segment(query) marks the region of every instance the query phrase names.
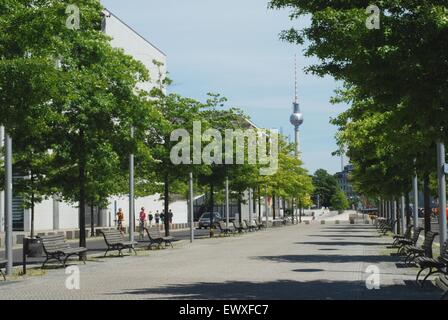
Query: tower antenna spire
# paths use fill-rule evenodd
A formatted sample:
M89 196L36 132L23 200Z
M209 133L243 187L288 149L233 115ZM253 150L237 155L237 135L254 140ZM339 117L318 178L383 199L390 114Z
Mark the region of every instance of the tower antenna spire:
M298 101L298 86L297 69L297 54L295 54L294 57L294 64L295 80L295 97L294 102L297 103Z

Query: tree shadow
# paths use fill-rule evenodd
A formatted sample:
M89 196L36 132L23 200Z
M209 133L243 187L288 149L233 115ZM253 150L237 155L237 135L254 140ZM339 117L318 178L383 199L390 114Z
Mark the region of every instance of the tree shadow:
M132 290L128 290L118 293L125 295L136 295L143 296L148 295L147 299L206 300L250 300L254 299L259 300L336 300L379 299L404 300L405 299L438 299L440 295L440 291L430 288L422 289L411 283L395 284L381 287L379 290L368 290L364 281L328 281L324 280L306 281L279 280L264 282L234 281L220 282L222 283L203 282L187 284L176 284L152 288L144 288Z
M343 236L345 238L378 238L378 236L364 235L349 235L333 234L329 234L327 235L307 235L310 237L320 237L324 238L339 237Z
M366 231L358 230L346 229L328 230L324 230L326 229L320 231L326 233L333 232L350 233L365 233L372 230L364 230Z
M295 242L295 244L304 245L323 245L328 246L332 245L337 246L382 246L386 244L382 242L360 242L340 241L324 241L322 242ZM336 239L339 240L344 240L342 239Z
M371 263L392 262L396 262L396 258L390 256L376 255L312 255L291 255L269 256L262 256L252 257L252 259L268 261L276 262L299 263L351 263L358 262Z

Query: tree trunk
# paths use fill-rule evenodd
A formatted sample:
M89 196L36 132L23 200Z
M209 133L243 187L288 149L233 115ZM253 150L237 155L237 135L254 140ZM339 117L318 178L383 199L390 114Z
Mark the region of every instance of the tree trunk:
M165 215L164 219L165 235L165 236L169 236L170 234L169 216L168 211L169 213L169 183L168 174L165 175L164 190L164 211Z
M429 184L430 182L429 173L425 173L423 178L423 182L424 202L424 223L425 233L429 231L431 231L431 216L430 195L430 189Z
M91 222L91 237L94 237L95 236L94 221L94 206L92 203L90 206Z
M273 196L273 200L272 198L273 202L273 218L275 221L276 217L276 198L274 193Z
M85 176L86 158L85 160L84 132L81 128L79 136L79 157L78 161L79 161L78 167L79 173L78 172L79 194L79 246L85 248L86 246L85 218L86 214L86 206L85 208L86 203ZM79 258L82 259L82 257Z
M297 220L297 217L295 213L294 206L295 204L294 203L294 199L295 198L291 199L291 215L293 222L294 225Z
M396 217L394 217L397 221L396 228L397 234L400 234L402 220L401 222L401 216L400 212L401 208L400 209L401 205L399 199L400 198L397 198L395 204L395 209Z
M208 205L208 210L210 213L214 212L214 184L211 182L209 186L210 186L210 197Z
M260 224L262 220L261 215L261 200L260 187L258 187L258 212L259 210L258 215L259 222Z
M242 217L242 194L240 191L238 194L238 204L239 218L239 222L241 225L243 220Z

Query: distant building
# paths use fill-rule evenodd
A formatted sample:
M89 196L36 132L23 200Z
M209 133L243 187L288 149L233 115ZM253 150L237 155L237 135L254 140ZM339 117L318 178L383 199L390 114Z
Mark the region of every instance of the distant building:
M336 179L339 186L345 194L347 197L349 201L350 201L354 200L358 198L358 196L354 191L351 183L350 182L350 174L352 173L353 169L353 165L348 165L344 167L344 171L336 173L334 176Z

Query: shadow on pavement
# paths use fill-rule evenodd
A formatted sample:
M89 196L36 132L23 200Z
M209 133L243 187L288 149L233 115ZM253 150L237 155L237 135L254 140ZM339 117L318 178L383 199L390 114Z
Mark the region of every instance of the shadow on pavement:
M345 238L378 238L378 236L362 235L349 235L333 234L329 234L327 235L309 235L307 236L314 237L319 237L328 238L335 237L339 237L343 236Z
M396 262L396 258L390 256L376 255L282 255L280 256L264 256L252 257L252 259L256 259L275 262L303 263L347 263L360 262L371 263L392 262Z
M385 244L382 242L358 242L338 241L329 241L327 242L295 242L295 244L304 245L302 244L309 245L319 245L332 246L330 245L339 246L380 246Z
M290 280L281 280L277 281L263 282L232 281L217 283L203 282L188 284L178 284L155 288L145 288L120 292L117 294L130 295L152 295L147 299L154 299L154 294L161 299L197 299L202 300L206 299L245 300L249 299L266 300L345 300L368 299L438 299L440 295L440 291L430 288L422 289L411 283L406 283L384 286L378 290L368 290L363 281L350 282L346 281L327 281L323 280L302 282Z

